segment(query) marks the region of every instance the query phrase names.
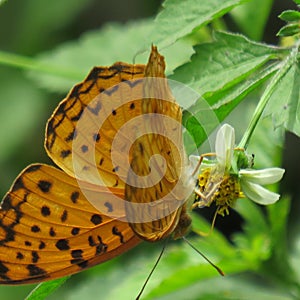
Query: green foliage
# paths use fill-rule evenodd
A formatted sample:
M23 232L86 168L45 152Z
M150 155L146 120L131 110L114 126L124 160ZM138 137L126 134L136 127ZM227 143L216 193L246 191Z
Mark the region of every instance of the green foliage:
M272 114L272 118L273 122L275 128L283 127L299 136L300 136L300 117L299 94L299 86L300 80L299 65L296 63L292 64L283 77L278 83L275 90L272 95L268 106L266 112Z
M300 31L299 24L289 24L281 28L279 32L276 34L279 36L283 36L281 37L288 36L292 36L298 34Z
M260 41L262 39L267 21L273 4L273 0L266 0L262 1L258 0L253 0L247 2L243 5L238 6L230 12L231 15L242 31L250 38L254 40Z
M279 36L285 37L289 36L293 36L299 34L300 30L299 19L300 21L300 13L299 11L291 10L285 10L287 11L283 11L279 16L279 18L287 22L288 22L288 24L280 29L277 34Z
M238 0L166 0L156 17L132 21L121 24L117 22L106 24L101 28L87 31L76 40L58 42L65 39L57 35L57 43L50 44L53 33L68 28L68 24L75 24L79 14L93 1L67 1L54 3L44 0L39 2L31 0L25 5L24 20L18 19L20 31L13 42L16 46L12 52L1 46L0 57L1 70L0 109L1 128L0 133L1 146L0 153L2 192L6 191L16 172L28 163L28 158L22 158L30 144L38 145L32 140L35 133L43 134L45 122L63 95L76 83L82 81L94 65L110 65L116 61L145 63L151 42L157 45L166 59L168 78L185 84L192 91L191 97L174 90L176 99L184 109L183 125L187 128L185 139L192 138L200 147L221 121L235 123L240 136L245 132L247 123L252 120L254 108L260 105L266 118L255 124L255 130L248 149L255 153L255 165L261 167L277 166L281 163L284 131L289 131L300 137L299 70L299 42L295 36L294 45L286 49L258 42L264 34L266 21L270 14L273 1L252 0L247 2ZM230 235L231 242L216 229L207 237L201 237L200 232L209 232L210 224L197 214L193 212L193 232L190 241L223 270L227 276L223 278L183 241L170 242L163 258L145 290L144 299L253 299L289 299L300 297L300 275L298 270L300 246L293 253L287 244L290 199L284 196L279 202L262 211L260 207L246 199L239 200L235 209L244 218L243 231ZM35 288L26 299L87 299L93 294L102 299L131 299L137 295L162 246L143 244L125 255L76 276L65 282L66 278L44 283ZM299 12L288 10L279 15L282 20L290 22L279 31L279 36L290 36L299 32ZM0 287L0 293L7 299L23 299L30 287ZM229 11L240 33L231 33L223 16ZM33 151L33 160L38 161L45 159L40 138L37 152ZM211 29L219 25L225 30L216 32ZM263 90L264 103L257 104ZM13 52L34 54L30 56L22 56ZM290 238L299 244L299 235ZM12 1L8 1L0 10L9 6ZM187 152L194 150L186 143ZM34 124L39 124L38 129L33 129ZM253 15L258 21L253 23Z
M244 2L246 0L205 0L200 2L199 0L189 0L185 1L175 0L166 0L163 4L163 10L157 15L153 32L154 34L154 38L153 42L161 47L172 44L179 39L188 35L194 30L198 29L209 22L220 17L229 11L234 7Z
M298 11L292 10L288 10L283 12L279 15L279 18L283 20L283 21L290 22L299 21L300 19L300 12Z
M36 300L43 299L45 298L63 284L69 277L65 277L59 279L53 280L47 283L38 285L35 289L32 290L32 291L25 300Z

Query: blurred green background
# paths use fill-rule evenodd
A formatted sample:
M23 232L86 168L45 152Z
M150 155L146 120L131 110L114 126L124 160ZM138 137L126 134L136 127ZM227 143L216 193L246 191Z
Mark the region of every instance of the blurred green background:
M160 8L161 1L119 0L106 1L88 0L55 0L51 1L41 0L12 0L4 3L0 8L0 50L32 57L45 51L50 51L59 45L68 41L79 39L83 33L100 28L109 22L122 22L154 16ZM68 91L60 94L44 89L23 70L16 68L0 65L0 178L0 191L2 196L7 191L18 173L29 164L35 162L51 163L43 148L45 123L55 108ZM283 188L291 194L292 200L292 211L289 221L289 229L292 233L300 228L296 226L300 206L295 200L300 197L299 172L300 168L299 163L300 139L287 133L285 147L284 166L287 170ZM273 6L263 34L262 40L268 43L277 44L276 32L285 24L276 17L285 9L296 7L291 0L278 0L273 2ZM20 287L0 287L0 299L7 300L23 299L33 287L31 286L22 286ZM133 261L137 252L140 256L146 251L155 257L156 252L160 249L161 245L141 245L123 258L119 259L120 265L124 267L124 262L129 261L128 268L134 268ZM226 16L224 19L230 31L242 32L251 36L251 32L243 32L230 17ZM66 284L68 288L72 289L86 276L87 272L75 276ZM229 236L231 230L236 230L239 226L232 228L233 220L224 220L222 226ZM148 273L149 265L141 273L141 278ZM98 266L99 272L104 272L104 267ZM126 272L121 270L120 276L126 276ZM55 298L64 299L64 295L60 295ZM105 291L105 282L102 282L103 286L103 294ZM119 279L112 276L111 281ZM73 64L81 64L78 60ZM91 269L90 273L97 272ZM93 299L102 299L100 296Z

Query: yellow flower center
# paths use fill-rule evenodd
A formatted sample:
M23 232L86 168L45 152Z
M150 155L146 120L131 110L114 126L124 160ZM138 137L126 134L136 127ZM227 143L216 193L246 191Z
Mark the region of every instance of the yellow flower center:
M203 172L199 174L196 186L195 193L196 194L195 199L199 207L204 206L210 206L211 203L214 202L218 208L218 214L224 216L224 214L229 214L228 207L233 207L237 199L245 197L241 190L238 176L231 174L224 174L216 168L205 168Z

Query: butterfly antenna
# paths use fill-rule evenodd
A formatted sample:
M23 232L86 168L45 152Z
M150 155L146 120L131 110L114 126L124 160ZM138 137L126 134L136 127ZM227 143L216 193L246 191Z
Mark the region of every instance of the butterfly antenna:
M219 211L220 207L217 207L216 211L215 211L211 226L210 230L209 235L211 234L215 226L216 219Z
M215 268L218 273L222 276L225 276L225 273L216 265L210 260L200 251L188 240L183 236L184 237L182 237L185 242L199 254L214 268Z
M198 171L200 167L202 162L205 157L209 157L216 156L216 154L214 153L204 153L206 154L202 154L199 158L199 160L193 172L192 173L192 177L194 177Z
M147 284L151 277L159 262L166 248L166 246L169 240L169 238L167 238L164 243L163 246L163 247L156 261L156 262L153 267L147 278L142 287L141 290L136 298L136 300L139 300Z

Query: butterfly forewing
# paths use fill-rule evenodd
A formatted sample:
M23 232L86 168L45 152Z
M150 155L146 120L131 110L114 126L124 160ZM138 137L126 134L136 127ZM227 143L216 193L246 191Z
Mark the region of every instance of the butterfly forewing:
M157 51L154 46L145 71L145 79L143 88L144 96L142 103L142 112L144 119L142 125L145 129L146 134L139 137L135 142L133 146L131 168L137 176L129 176L128 183L125 187L125 198L130 202L126 206L126 212L132 221L129 223L138 236L148 241L154 241L159 240L174 232L182 215L182 209L185 215L184 203L187 197L185 192L188 187L182 173L185 169L185 160L182 139L182 132L181 123L182 113L180 107L175 101L173 97L164 74L165 66L164 59ZM139 187L139 180L144 181L144 187ZM149 177L150 172L153 176Z
M119 179L111 160L111 146L116 134L123 125L131 119L141 114L140 101L135 96L140 88L138 79L144 76L144 65L133 65L122 63L117 63L110 67L95 67L83 82L75 86L57 108L48 122L46 129L45 147L48 154L57 165L70 175L90 182L99 183L99 172L101 177L103 185L115 187L124 187L123 181ZM74 170L74 160L78 167ZM121 87L119 83L124 83ZM79 120L82 120L79 125L78 127ZM128 171L123 171L124 175Z

